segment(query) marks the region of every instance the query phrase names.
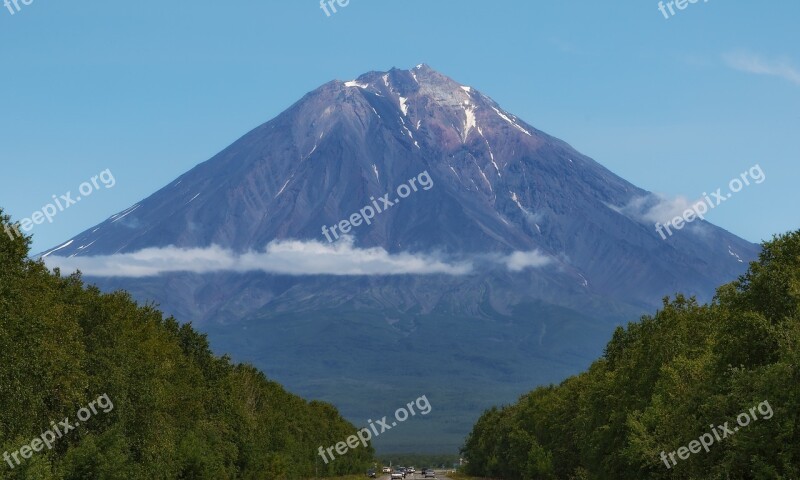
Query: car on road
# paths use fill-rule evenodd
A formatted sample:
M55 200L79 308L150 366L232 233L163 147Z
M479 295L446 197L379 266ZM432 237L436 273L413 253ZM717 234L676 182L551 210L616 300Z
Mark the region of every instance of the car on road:
M376 471L372 469L369 469L366 474L368 478L377 478Z
M391 467L383 467L382 469L382 473L391 473L392 471Z
M416 470L413 466L409 467L408 467L407 471L412 474L413 474L417 471Z
M390 478L393 479L401 479L405 478L405 477L404 473L399 470L394 470L391 474Z
M433 469L428 469L423 471L424 478L436 478L435 473Z

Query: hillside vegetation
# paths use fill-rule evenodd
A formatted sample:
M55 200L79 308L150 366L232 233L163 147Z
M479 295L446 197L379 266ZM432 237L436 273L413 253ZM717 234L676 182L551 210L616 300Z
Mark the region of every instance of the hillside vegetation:
M372 448L359 447L325 466L316 450L340 442L356 432L356 428L342 418L333 406L319 402L308 402L285 391L254 368L212 355L205 336L171 318L166 319L152 306L137 306L125 292L103 294L95 288L84 286L79 275L62 276L48 272L42 263L28 260L30 240L22 237L9 238L1 229L10 220L0 212L0 453L11 459L0 462L0 479L138 480L165 479L249 480L306 478L347 474L364 472L374 455ZM66 419L75 424L79 410L105 395L91 418L55 439L50 450L34 440ZM19 450L26 445L42 449L38 452ZM19 466L13 459L12 453L18 453Z
M800 479L800 231L766 241L759 258L739 280L719 288L713 304L701 305L680 295L664 301L662 310L616 331L603 356L585 372L554 386L535 389L511 406L487 410L474 427L463 448L470 474L507 479L727 479ZM674 453L675 462L669 460L669 454L687 446L693 449L685 459ZM692 442L702 438L709 447L698 449Z

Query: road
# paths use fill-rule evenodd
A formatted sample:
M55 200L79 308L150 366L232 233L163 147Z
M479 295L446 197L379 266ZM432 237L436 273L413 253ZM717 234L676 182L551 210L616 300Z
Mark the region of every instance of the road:
M450 478L444 475L445 470L435 470L436 474L436 480L451 480ZM417 472L416 474L406 476L405 480L424 480L424 476ZM391 480L389 474L383 474L377 478L380 480Z

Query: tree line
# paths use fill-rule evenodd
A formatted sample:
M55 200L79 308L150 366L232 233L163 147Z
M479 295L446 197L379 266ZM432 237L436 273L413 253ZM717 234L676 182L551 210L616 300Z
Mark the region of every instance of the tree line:
M286 390L253 367L213 355L205 336L173 318L166 318L152 305L138 306L125 291L103 294L97 288L84 285L79 273L66 275L48 270L41 261L29 260L30 238L0 235L0 453L27 452L30 458L0 463L0 480L132 480L171 479L247 480L311 478L365 472L375 455L372 447L356 449L326 465L317 454L319 445L331 445L357 432L355 427L343 419L332 405L316 401L308 402ZM76 412L103 394L113 403L113 410L98 413L36 453L19 449L57 425L62 419L76 419ZM11 221L0 209L0 232Z
M800 478L800 259L800 231L777 236L765 243L759 257L739 279L718 289L714 301L704 306L682 295L664 299L663 309L615 331L602 356L584 372L557 385L539 388L523 396L516 404L487 410L475 424L463 447L469 474L506 479L679 479L774 480ZM664 457L715 429L721 431L726 421L731 435L724 433L707 449L665 461ZM740 428L736 416L766 401L775 415Z

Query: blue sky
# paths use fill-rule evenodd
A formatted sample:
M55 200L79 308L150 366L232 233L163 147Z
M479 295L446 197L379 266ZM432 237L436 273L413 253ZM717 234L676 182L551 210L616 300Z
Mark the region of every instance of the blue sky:
M4 80L0 105L0 161L3 170L0 206L19 220L104 170L110 169L117 183L58 214L52 222L34 227L34 253L51 247L137 202L220 150L257 125L274 117L309 91L332 79L349 80L367 71L412 67L422 62L486 94L529 123L564 140L638 186L656 192L696 199L759 163L767 180L749 187L709 214L707 219L753 242L769 238L772 234L798 228L798 188L791 182L800 177L800 44L796 27L800 4L794 1L748 2L698 1L666 20L653 0L585 1L450 1L408 0L393 2L355 0L328 18L315 0L212 2L122 2L34 0L13 15L0 5L0 71Z

